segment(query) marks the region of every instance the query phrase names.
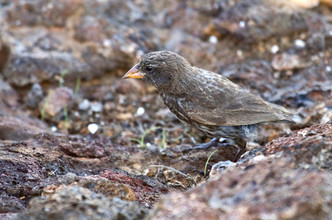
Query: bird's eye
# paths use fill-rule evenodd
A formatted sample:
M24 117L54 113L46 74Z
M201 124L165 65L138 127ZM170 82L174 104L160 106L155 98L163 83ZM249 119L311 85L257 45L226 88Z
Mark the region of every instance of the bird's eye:
M153 69L153 67L151 66L146 66L146 70L148 71L152 71Z

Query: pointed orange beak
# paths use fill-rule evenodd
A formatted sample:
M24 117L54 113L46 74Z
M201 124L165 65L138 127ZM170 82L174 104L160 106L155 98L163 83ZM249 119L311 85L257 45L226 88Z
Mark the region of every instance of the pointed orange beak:
M122 78L122 79L131 78L143 78L145 74L141 72L137 69L138 64L134 65Z

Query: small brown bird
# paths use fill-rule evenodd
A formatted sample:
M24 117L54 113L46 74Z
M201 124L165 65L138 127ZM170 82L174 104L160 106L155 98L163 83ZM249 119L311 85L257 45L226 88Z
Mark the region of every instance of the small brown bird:
M183 57L173 52L167 51L159 51L149 53L143 56L141 60L124 75L123 78L141 78L148 83L154 85L162 97L164 102L175 115L181 120L191 125L204 132L207 136L216 138L222 137L232 139L241 148L246 147L246 142L254 139L257 134L258 125L268 122L287 121L292 121L292 114L283 107L264 101L263 99L250 93L221 75L210 71L194 67Z

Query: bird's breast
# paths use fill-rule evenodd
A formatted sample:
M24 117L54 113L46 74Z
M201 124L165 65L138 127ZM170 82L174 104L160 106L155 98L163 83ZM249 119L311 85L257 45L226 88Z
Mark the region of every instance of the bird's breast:
M184 98L179 96L180 97L173 96L168 94L162 93L161 96L163 100L165 105L169 108L172 113L173 113L182 121L189 123L189 118L183 109L182 104Z

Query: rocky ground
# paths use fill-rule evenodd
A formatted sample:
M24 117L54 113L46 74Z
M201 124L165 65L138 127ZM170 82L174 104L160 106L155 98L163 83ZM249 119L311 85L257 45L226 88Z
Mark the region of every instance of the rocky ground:
M235 0L184 1L180 0L153 1L143 0L112 1L72 0L37 0L33 1L13 0L0 0L0 219L332 219L332 13L331 1ZM196 66L220 73L268 101L281 105L295 113L296 124L266 125L260 141L250 144L247 150L239 155L236 147L225 141L205 150L190 150L191 146L208 141L202 134L178 121L162 102L154 88L136 80L121 80L122 75L146 53L155 50L169 50L179 53Z

